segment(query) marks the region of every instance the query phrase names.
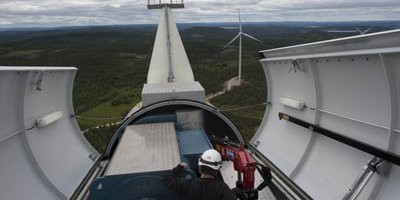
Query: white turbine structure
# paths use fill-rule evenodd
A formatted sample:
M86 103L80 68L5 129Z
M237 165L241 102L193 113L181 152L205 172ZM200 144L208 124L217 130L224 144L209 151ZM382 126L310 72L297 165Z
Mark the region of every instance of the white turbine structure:
M194 76L185 50L172 14L171 8L183 8L183 3L181 4L161 4L149 5L149 9L162 9L162 13L160 17L155 41L152 55L147 80L147 84L174 82L194 82Z
M365 30L364 31L357 27L354 27L359 33L361 35L367 34L370 30L374 28L375 27L371 27Z
M259 42L262 43L262 41L250 35L243 32L242 25L240 7L240 0L238 0L238 9L239 27L239 33L227 44L222 48L224 49L227 47L239 38L239 71L238 76L239 84L241 81L241 76L242 70L241 72L242 64L242 35L243 35L249 38Z

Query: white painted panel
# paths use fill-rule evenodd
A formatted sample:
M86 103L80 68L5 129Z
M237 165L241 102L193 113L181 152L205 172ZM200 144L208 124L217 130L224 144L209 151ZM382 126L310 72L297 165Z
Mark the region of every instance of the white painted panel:
M262 141L258 147L261 152L273 162L280 167L281 170L288 175L294 170L296 163L300 158L302 154L311 135L306 129L300 130L295 130L298 132L292 132L298 127L290 126L282 126L283 121L279 121L278 117L274 117L269 120L265 125L269 128L256 141Z
M0 156L1 160L0 165L0 199L9 200L31 199L36 200L50 200L59 199L54 192L49 189L39 176L31 164L24 148L24 144L22 141L22 136L18 135L6 140L8 141L0 144Z
M398 199L400 196L400 192L399 188L400 182L400 167L396 166L395 165L392 169L390 176L391 177L385 178L385 179L381 190L378 195L376 199L385 199L389 200Z
M11 72L6 72L0 73L0 92L1 90L0 99L0 111L4 117L0 122L0 140L18 131L19 131L18 120L19 122L18 115L18 109L22 109L16 100L21 97L22 90L20 89L24 87L23 82L25 76L26 78L26 71L24 74L10 71Z
M397 114L398 114L397 118L397 122L394 127L398 131L396 135L400 135L400 91L400 58L399 54L389 54L385 56L385 58L387 62L388 68L389 66L392 70L395 81L394 85L397 98ZM399 142L398 145L400 145ZM400 152L398 152L399 153L400 155Z
M287 126L285 122L279 120L278 115L279 112L289 113L295 116L314 123L314 116L315 112L307 109L301 110L286 107L279 102L280 97L286 97L304 101L308 106L315 107L315 91L311 71L305 61L301 61L301 65L307 70L304 72L293 72L289 73L290 68L292 68L291 62L285 61L280 62L272 62L268 64L269 77L280 77L278 80L273 78L269 80L269 87L272 88L274 96L270 97L271 104L268 108L269 116L264 127L268 127L269 128L264 130L266 134L261 134L257 140L262 141L257 149L261 150L270 159L275 163L279 163L282 171L289 175L295 168L307 147L311 135L308 129L299 129L294 125Z
M364 124L359 122L356 122L339 117L328 114L321 114L320 125L325 128L350 137L367 143L382 149L386 149L387 144L388 130L381 128Z
M64 111L64 116L57 121L45 127L39 127L27 132L27 137L33 153L44 173L59 190L68 197L72 195L86 174L92 166L94 162L88 156L94 152L89 152L87 147L78 135L73 123L75 119L70 117L71 113L68 102L70 97L70 91L60 88L65 88L71 84L70 82L74 72L69 72L56 71L52 72L43 72L42 91L37 91L32 83L36 78L38 74L32 73L27 84L25 95L25 122L26 126L31 126L37 118L41 117L56 111Z
M0 67L0 99L1 107L0 118L0 132L2 136L21 130L14 135L0 141L0 199L67 199L71 197L94 163L88 156L92 154L98 156L97 152L90 146L80 131L75 118L70 116L74 114L72 104L72 89L76 68L68 67L64 68L26 67ZM44 127L33 127L37 119L56 111L60 111L64 113L62 118Z
M289 74L289 72L293 66L290 61L280 61L268 63L269 67L270 77L279 77L279 79L272 78L272 80L269 84L273 87L274 94L271 98L273 107L277 107L283 112L289 112L294 116L304 119L307 121L314 121L314 115L310 112L303 112L306 110L298 110L290 108L283 106L280 102L280 97L285 97L303 101L307 106L311 107L315 107L315 91L314 87L313 78L310 70L305 60L301 61L301 65L305 68L306 72L297 71L297 74L292 70Z
M322 127L364 142L382 149L388 149L389 143L394 143L394 153L400 154L400 138L399 133L389 141L389 130L391 126L398 130L400 126L400 79L400 30L388 32L295 46L264 51L263 54L266 58L261 61L268 80L268 98L271 103L268 107L262 124L252 141L253 145L259 143L257 148L287 174L293 166L297 165L297 172L290 175L294 181L315 199L341 199L352 185L364 167L373 156L361 151L316 133L315 140L309 144L309 153L305 153L302 162L298 158L299 152L304 152L305 146L311 135L308 130L286 121L278 121L278 113L282 112L312 123L316 122ZM399 198L400 171L398 166L394 166L388 178L375 174L363 191L359 199L371 199L390 200ZM292 59L300 59L309 59L315 68L315 76L298 75L294 78L286 72ZM299 100L303 100L310 109L302 111L298 111L288 108L282 107L277 101L282 95ZM381 63L380 54L384 59ZM385 73L387 68L390 73Z
M320 59L317 64L318 74L320 80L321 96L321 108L325 110L364 121L371 122L388 127L390 114L390 103L389 94L386 77L378 55L372 56L357 56L347 57L325 58Z
M303 166L296 177L295 182L298 184L315 199L334 200L341 199L357 177L361 171L362 167L373 157L353 148L335 141L324 136L318 135L317 134L315 142L310 153ZM298 129L302 129L300 126Z
M396 142L395 141L394 153L397 153L395 154L400 155L400 136L398 133L395 138Z

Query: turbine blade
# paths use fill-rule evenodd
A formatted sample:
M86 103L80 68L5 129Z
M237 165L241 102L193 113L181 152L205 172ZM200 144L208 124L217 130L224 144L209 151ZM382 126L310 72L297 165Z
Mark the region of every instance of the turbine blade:
M227 47L237 39L241 34L240 32L239 34L234 37L230 42L223 47L224 50L226 47Z
M363 31L358 28L359 27L353 26L360 34L363 34Z
M370 30L374 28L375 27L371 27L364 31L364 34L369 32Z
M240 4L240 0L238 0L238 16L239 22L240 32L242 32L242 24L241 15Z
M244 35L249 38L257 41L261 43L264 43L262 41L252 36L245 33L241 33Z

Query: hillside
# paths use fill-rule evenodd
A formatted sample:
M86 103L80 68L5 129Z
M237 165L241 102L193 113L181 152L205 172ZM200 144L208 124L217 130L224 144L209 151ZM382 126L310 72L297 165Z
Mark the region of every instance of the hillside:
M119 121L140 99L141 89L146 80L156 29L154 25L133 26L78 27L70 28L59 28L40 30L4 30L0 32L0 66L76 66L78 70L74 86L73 101L76 114L84 118L77 119L82 130L86 130L85 134L95 147L102 151L105 145L117 126L103 127L103 125ZM244 40L243 65L243 77L245 81L242 86L213 99L211 103L223 110L263 103L267 94L265 77L256 52L266 49L347 36L356 33L333 33L325 31L322 27L316 28L292 26L267 26L263 24L250 24L243 29L261 40L263 44L248 40ZM237 47L232 46L222 51L222 47L234 37L237 30L214 26L187 26L180 30L183 41L196 78L205 87L207 95L222 90L224 82L237 75ZM247 139L251 138L261 121L265 109L264 105L247 109L223 112L235 122ZM379 27L375 30L387 30L389 27ZM328 28L344 28L332 25Z

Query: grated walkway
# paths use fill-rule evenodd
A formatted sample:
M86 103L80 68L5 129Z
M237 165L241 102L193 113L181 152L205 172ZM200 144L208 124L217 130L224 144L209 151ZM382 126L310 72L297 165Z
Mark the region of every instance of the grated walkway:
M127 127L112 158L105 175L111 175L126 174L144 172L162 171L171 169L181 162L174 123L156 123L152 124L134 125Z

